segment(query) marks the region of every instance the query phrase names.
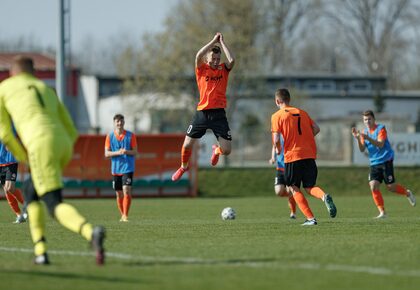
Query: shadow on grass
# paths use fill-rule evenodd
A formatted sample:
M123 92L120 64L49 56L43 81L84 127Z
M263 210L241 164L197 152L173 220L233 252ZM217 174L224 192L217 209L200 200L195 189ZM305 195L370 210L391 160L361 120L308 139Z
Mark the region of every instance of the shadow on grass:
M159 266L194 265L242 265L246 264L248 265L257 264L272 263L278 260L270 258L250 259L237 259L217 260L185 259L179 258L181 259L156 259L152 261L134 261L123 263L128 266L146 267L153 266Z
M107 274L103 276L87 275L73 273L41 271L42 270L18 270L9 269L5 270L2 270L2 273L7 274L15 276L24 276L25 279L31 276L33 277L46 278L71 279L72 281L77 280L85 280L90 282L94 281L110 283L127 283L136 284L145 282L139 279L125 278L110 276Z

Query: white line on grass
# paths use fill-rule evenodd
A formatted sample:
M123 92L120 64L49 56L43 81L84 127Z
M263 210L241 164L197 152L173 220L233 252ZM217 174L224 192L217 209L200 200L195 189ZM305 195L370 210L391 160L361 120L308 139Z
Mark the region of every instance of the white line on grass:
M271 267L269 268L275 267L283 269L316 270L337 271L355 273L362 273L375 275L394 276L420 277L420 270L397 270L381 267L360 266L350 265L328 264L325 265L317 263L299 263L264 260L241 259L229 260L221 260L205 259L190 257L165 257L143 256L137 256L123 253L107 252L106 255L107 257L121 260L125 260L139 263L174 264L188 264L207 265L240 266L256 268ZM56 255L79 256L94 256L93 252L72 251L60 250L49 250L48 253ZM34 249L20 248L0 247L0 251L5 252L17 252L32 253Z

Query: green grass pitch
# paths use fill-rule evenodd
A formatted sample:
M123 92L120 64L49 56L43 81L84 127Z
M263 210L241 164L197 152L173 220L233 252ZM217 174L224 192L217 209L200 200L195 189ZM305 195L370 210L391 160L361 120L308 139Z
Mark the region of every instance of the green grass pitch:
M106 248L108 252L107 265L98 268L85 240L61 227L58 223L48 217L47 236L51 266L36 266L32 264L32 245L27 224L12 225L13 216L4 199L0 203L0 289L44 289L125 289L321 289L325 290L350 289L420 289L420 208L411 208L406 198L384 192L385 203L389 216L386 220L373 220L377 212L370 196L334 196L339 213L335 219L330 219L323 203L309 196L309 202L319 222L318 226L302 228L303 216L298 212L298 220L289 220L286 198L267 197L170 199L133 199L129 223L120 223L114 199L100 200L66 200L75 205L92 223L106 225L107 233ZM223 207L232 206L237 211L237 219L233 221L221 221L220 214Z

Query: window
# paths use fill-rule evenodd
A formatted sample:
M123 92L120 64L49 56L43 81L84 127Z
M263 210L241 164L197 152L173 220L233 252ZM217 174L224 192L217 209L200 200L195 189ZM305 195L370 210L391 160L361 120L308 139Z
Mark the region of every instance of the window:
M349 84L349 91L358 92L362 92L371 91L371 84L369 81L365 80L360 80L356 81L351 81Z

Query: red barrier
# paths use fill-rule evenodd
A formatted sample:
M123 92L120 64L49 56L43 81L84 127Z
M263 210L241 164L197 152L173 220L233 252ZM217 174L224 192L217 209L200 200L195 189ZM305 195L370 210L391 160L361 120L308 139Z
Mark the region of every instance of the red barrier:
M197 159L198 150L194 150L190 164L190 169L180 182L175 183L170 180L172 173L176 171L180 165L180 153L185 135L177 134L163 134L157 135L147 134L137 135L138 153L136 160L136 166L133 179L133 196L188 196L193 197L197 195ZM115 193L112 187L111 160L104 157L105 143L106 135L81 135L76 142L72 159L64 171L63 178L65 184L64 197L114 197ZM26 171L22 165L21 174Z

